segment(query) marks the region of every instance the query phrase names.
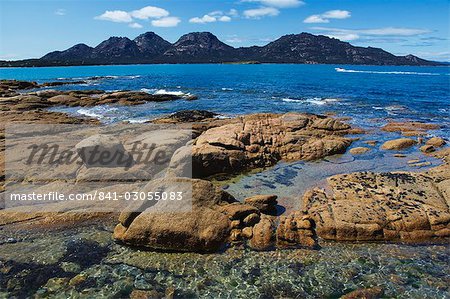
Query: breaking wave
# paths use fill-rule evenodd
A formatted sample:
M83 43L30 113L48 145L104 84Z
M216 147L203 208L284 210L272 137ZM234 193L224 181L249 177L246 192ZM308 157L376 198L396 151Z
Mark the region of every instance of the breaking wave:
M187 94L181 91L168 91L164 89L160 89L153 93L156 95L170 95L179 96L183 96L187 95Z
M317 105L324 105L335 102L339 102L339 100L334 98L322 98L314 97L316 98L298 99L285 98L281 99L281 100L285 102L304 103L307 103Z
M126 119L125 121L130 123L131 124L140 124L148 122L148 119L137 119L131 118L133 119Z
M338 72L349 73L358 73L377 74L384 74L403 75L441 75L438 73L429 73L415 72L395 71L369 71L359 70L355 70L340 68L336 68L334 69Z
M76 111L78 114L94 118L101 119L109 118L117 113L118 109L117 107L103 106L95 106L97 107L87 108L83 108L79 109Z
M288 98L283 98L282 101L287 102L305 102L302 100Z
M90 117L99 119L103 118L103 115L96 113L88 109L81 109L77 110L77 113L82 115Z

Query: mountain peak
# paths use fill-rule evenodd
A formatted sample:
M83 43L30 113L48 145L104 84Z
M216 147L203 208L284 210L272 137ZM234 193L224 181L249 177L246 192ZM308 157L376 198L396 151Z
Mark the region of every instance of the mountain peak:
M112 61L117 60L121 62L127 59L134 58L139 56L140 51L135 42L126 37L119 37L113 36L102 42L94 48L91 57L93 59L99 59L107 61Z
M54 51L37 60L27 61L8 62L5 66L38 65L60 65L142 63L214 63L248 61L257 61L263 63L329 64L391 65L441 65L435 62L424 60L413 55L397 56L378 48L354 46L338 39L320 35L315 35L305 32L294 34L285 35L264 46L242 47L237 49L222 42L212 32L194 32L183 35L178 41L172 44L159 36L154 32L147 32L137 36L133 41L126 37L111 37L93 48L83 44L78 44L64 51Z
M223 44L215 35L209 32L193 32L184 35L180 37L180 39L174 44L175 46L183 43L190 42L211 43L221 43Z
M120 44L128 44L132 42L129 38L125 37L124 37L113 36L102 42L97 46L94 48L101 48L109 45Z
M157 36L159 37L156 33L152 31L148 31L148 32L143 33L138 36L137 38L146 36L147 37Z
M420 65L421 64L423 64L427 62L427 60L422 59L414 55L410 54L405 56L404 55L404 59L412 63Z
M183 35L177 42L176 41L169 50L164 53L164 56L174 61L178 61L180 57L188 57L196 62L218 62L222 61L227 57L233 57L234 52L234 48L222 42L213 34L209 32L194 32Z
M139 49L143 56L147 58L151 57L155 57L159 55L162 55L165 51L171 47L171 43L165 40L155 33L153 32L147 32L140 35L133 40Z
M93 48L86 45L87 44L79 43L64 51L55 51L47 54L40 59L46 60L53 61L63 60L67 58L70 60L75 60L79 59L81 60L85 57L86 57L92 54Z

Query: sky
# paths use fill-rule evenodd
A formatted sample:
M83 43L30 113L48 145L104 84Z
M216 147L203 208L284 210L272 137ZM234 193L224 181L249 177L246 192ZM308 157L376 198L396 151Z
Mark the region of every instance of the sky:
M211 32L224 42L235 47L258 45L264 45L286 34L306 32L325 35L347 41L354 45L378 47L397 55L413 54L426 59L441 61L450 61L450 0L264 0L102 0L0 0L0 60L14 60L40 57L53 50L64 50L78 43L94 46L111 36L125 36L132 39L144 32L153 31L170 42L174 42L182 35L190 32L203 31Z

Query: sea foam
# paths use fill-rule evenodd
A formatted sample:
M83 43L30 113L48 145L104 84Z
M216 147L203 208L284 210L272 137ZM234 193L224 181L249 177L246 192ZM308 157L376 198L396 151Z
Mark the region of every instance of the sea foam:
M430 73L414 72L394 71L369 71L359 70L355 70L340 68L336 68L334 69L338 72L349 73L358 73L377 74L383 74L402 75L441 75L438 73Z
M87 109L80 109L76 111L78 112L76 113L90 117L91 117L99 119L103 118L103 115L96 113L91 110Z
M303 103L307 103L317 105L323 105L334 102L338 102L340 100L333 98L322 98L317 97L313 98L299 99L283 98L282 101L287 102Z

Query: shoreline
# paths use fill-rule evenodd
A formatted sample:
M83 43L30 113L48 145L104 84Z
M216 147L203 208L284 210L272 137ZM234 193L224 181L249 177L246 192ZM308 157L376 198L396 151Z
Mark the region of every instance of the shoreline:
M443 63L439 65L391 65L351 64L336 64L314 63L254 63L237 63L219 62L215 63L211 62L207 62L203 63L147 63L137 64L133 63L127 64L91 64L69 65L59 65L37 66L0 66L0 70L3 69L16 69L39 68L49 68L72 67L80 67L87 66L85 67L100 66L135 66L158 65L305 65L336 66L361 66L384 67L444 67L449 68L450 64Z

